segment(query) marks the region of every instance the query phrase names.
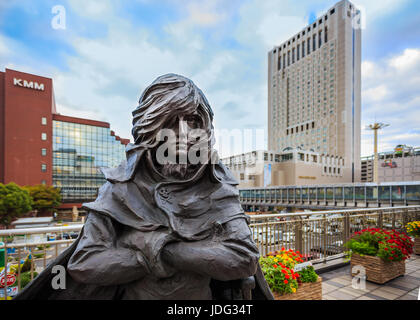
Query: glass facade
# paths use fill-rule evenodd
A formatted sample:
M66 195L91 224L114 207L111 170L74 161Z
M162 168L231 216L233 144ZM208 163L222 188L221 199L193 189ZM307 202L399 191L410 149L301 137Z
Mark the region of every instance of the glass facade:
M125 146L112 135L110 128L53 120L53 183L54 187L61 188L62 202L73 203L79 203L92 201L96 198L99 188L105 183L105 179L100 170L101 167L115 167L119 165L121 161L125 159Z

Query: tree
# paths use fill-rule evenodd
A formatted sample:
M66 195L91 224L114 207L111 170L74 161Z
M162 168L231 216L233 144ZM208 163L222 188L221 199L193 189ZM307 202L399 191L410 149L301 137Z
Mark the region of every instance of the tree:
M7 229L11 223L13 219L23 214L28 212L32 209L31 205L32 201L28 191L23 188L12 182L6 185L0 183L0 224L5 225Z
M61 200L60 190L51 186L43 185L37 185L33 186L26 186L25 189L27 189L31 198L33 202L31 207L41 213L49 212L56 208L60 206Z

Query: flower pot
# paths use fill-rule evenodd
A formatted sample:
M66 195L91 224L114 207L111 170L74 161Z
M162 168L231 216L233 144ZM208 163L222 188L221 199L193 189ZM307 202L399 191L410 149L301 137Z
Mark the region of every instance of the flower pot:
M354 266L363 266L365 269L366 280L376 283L381 284L385 283L393 279L405 274L405 261L392 262L386 261L378 257L374 256L361 256L357 254L353 254L351 258L351 269L352 271ZM358 274L351 271L353 277Z
M281 294L274 292L273 293L275 300L322 300L322 278L318 276L317 282L312 282L304 283L300 284L296 292L291 294Z
M414 246L413 250L414 254L420 255L420 237L415 237L414 240Z

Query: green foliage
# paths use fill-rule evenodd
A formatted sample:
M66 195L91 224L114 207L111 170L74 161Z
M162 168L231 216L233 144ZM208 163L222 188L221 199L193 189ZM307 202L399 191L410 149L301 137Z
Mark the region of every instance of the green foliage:
M32 200L30 196L28 191L12 182L6 185L0 183L0 224L6 225L6 229L10 225L14 218L18 217L25 213L29 212L32 208Z
M413 251L413 241L406 235L393 230L388 230L377 228L368 228L355 233L349 241L345 245L350 251L350 256L354 253L361 255L376 256L381 258L385 261L399 261L406 260Z
M22 266L21 267L21 272L23 273L31 270L31 260L28 255L28 257L25 260Z
M20 278L21 283L21 287L22 289L28 284L31 282L31 273L30 271L26 271L28 272L21 273ZM35 278L38 274L38 273L34 271L33 273L33 277L35 280Z
M60 206L61 200L60 190L51 186L43 185L36 185L34 186L27 186L25 187L28 191L33 201L32 208L41 212L48 212Z
M302 283L312 282L316 282L318 278L318 276L315 271L312 265L307 267L298 272L300 276L299 278Z
M369 242L360 242L356 239L352 239L347 242L346 247L354 252L359 254L360 255L376 256L378 249L378 248L374 246L376 245Z

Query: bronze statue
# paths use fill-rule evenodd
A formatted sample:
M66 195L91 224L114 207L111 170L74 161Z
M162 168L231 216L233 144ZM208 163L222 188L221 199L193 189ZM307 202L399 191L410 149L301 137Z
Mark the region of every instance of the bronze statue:
M134 144L129 144L126 150L127 158L119 167L103 170L107 182L101 187L96 201L83 205L89 213L79 238L14 299L251 299L273 299L271 293L263 277L258 263L259 253L252 239L247 217L241 207L236 187L237 183L226 167L220 162L214 149L213 112L203 93L190 79L174 74L167 74L156 79L141 95L138 106L133 113L133 130ZM63 265L67 271L66 290L54 290L51 286L53 265Z

